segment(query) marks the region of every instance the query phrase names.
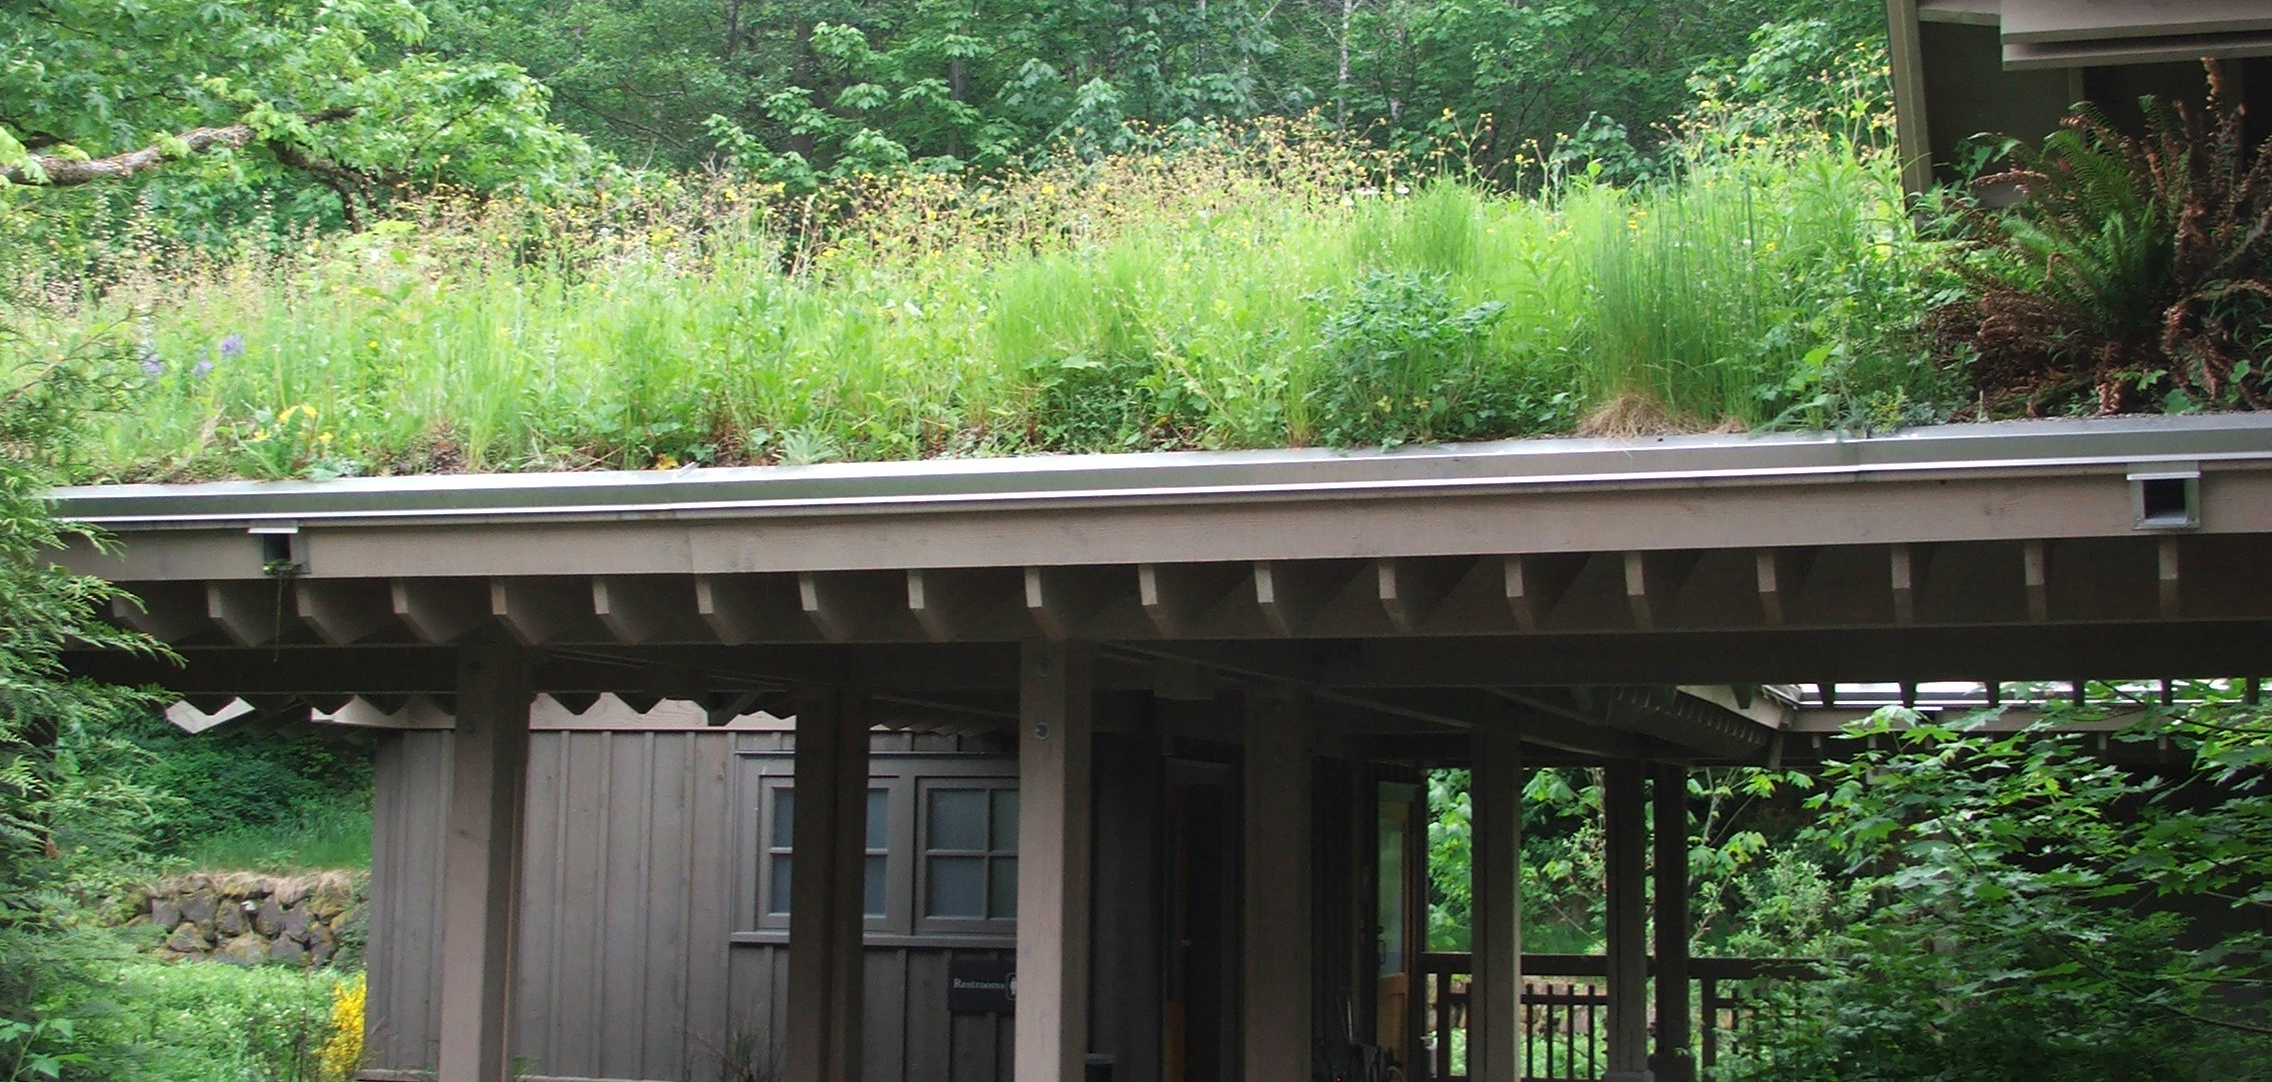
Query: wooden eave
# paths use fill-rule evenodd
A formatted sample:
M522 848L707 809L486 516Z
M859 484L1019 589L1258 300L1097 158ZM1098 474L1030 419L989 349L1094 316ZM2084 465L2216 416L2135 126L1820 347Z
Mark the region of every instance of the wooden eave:
M83 672L161 682L216 706L238 695L280 701L450 693L454 642L505 636L539 651L538 691L691 701L716 714L800 683L854 682L970 724L1003 724L1020 640L1078 638L1105 648L1098 685L1179 695L1192 676L1309 685L1349 711L1348 735L1510 724L1540 745L1743 758L1764 752L1774 725L1747 707L1670 690L1675 685L2247 675L2272 668L2272 424L2251 415L1950 426L1882 436L1783 435L1527 441L1382 452L1163 454L736 470L82 488L57 493L60 512L110 529L117 552L72 551L69 566L120 580L140 598L114 617L171 643L190 663L177 671L128 657L75 656ZM1603 688L1577 722L1503 693L1522 688Z

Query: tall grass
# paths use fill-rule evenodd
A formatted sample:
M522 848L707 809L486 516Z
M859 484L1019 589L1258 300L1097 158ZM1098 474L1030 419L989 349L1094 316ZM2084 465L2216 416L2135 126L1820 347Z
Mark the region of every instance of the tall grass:
M290 820L253 827L237 827L187 841L176 857L191 868L288 874L333 869L369 869L372 851L372 824L368 804L310 808Z
M1504 305L1472 355L1480 408L1403 438L1468 438L1570 431L1603 402L1640 396L1681 424L1821 423L1931 394L1906 334L1921 312L1931 249L1911 234L1889 160L1860 141L1803 136L1753 140L1695 155L1677 180L1632 191L1577 178L1526 199L1449 180L1424 181L1295 129L1267 127L979 183L923 176L857 183L816 205L728 179L659 178L556 207L429 200L366 232L220 256L171 253L143 234L68 272L29 257L12 261L0 318L27 330L33 351L59 352L98 332L124 336L152 374L137 411L106 426L92 473L109 478L269 477L459 469L520 470L1127 449L1300 445L1367 427L1327 416L1341 360L1322 328L1349 329L1354 282L1392 271L1463 306Z

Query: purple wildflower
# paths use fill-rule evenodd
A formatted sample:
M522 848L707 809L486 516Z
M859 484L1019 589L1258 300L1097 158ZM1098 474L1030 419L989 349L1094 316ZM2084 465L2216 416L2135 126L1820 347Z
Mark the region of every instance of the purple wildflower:
M190 373L193 378L202 379L210 374L215 366L211 358L201 357Z
M233 333L224 337L219 344L219 350L221 358L228 359L242 355L245 349L245 340L241 334Z
M160 357L155 350L145 351L140 363L140 368L148 375L154 377L164 374L164 365Z

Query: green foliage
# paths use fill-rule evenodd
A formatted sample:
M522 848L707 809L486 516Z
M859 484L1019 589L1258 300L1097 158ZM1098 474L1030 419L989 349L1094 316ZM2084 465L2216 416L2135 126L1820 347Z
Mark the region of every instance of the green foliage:
M99 0L30 0L0 8L0 172L24 166L35 189L46 179L34 155L54 161L106 157L155 144L172 160L135 188L117 192L100 183L68 191L0 190L0 237L72 249L78 229L116 219L134 199L166 229L221 247L245 224L348 220L395 195L396 186L450 186L500 194L543 195L556 191L590 163L583 141L547 120L549 91L503 58L449 62L414 50L428 32L428 16L414 0L338 0L312 5L275 5L242 0L156 0L128 5ZM182 133L241 124L251 127L251 137L189 156Z
M1327 290L1314 298L1330 311L1320 324L1318 346L1327 361L1319 386L1321 416L1327 419L1320 435L1328 445L1377 444L1455 440L1500 429L1490 397L1498 376L1487 367L1484 344L1493 324L1506 313L1506 302L1492 300L1463 308L1446 292L1444 277L1375 272L1360 280L1344 302Z
M114 731L149 753L136 773L136 780L152 791L169 797L148 820L148 845L153 853L189 858L205 867L244 870L294 862L292 849L340 850L338 840L352 833L358 820L367 834L372 775L369 741L356 734L254 735L227 733L183 734L162 717L146 713L119 723Z
M9 1080L101 1078L116 1054L99 1023L109 1010L112 983L104 964L119 951L115 941L90 927L80 896L115 882L118 870L138 846L140 823L151 811L150 795L126 779L134 751L104 731L112 717L147 706L147 696L74 678L62 666L66 643L89 643L121 650L155 652L157 646L98 619L97 612L121 595L101 580L67 573L53 564L57 548L94 535L49 518L43 493L76 452L81 411L114 402L129 389L120 357L67 349L39 350L0 329L0 1070Z
M2015 185L2025 197L2012 214L1998 215L1976 208L1966 217L1977 231L1978 252L1961 268L1977 295L1939 309L1939 330L1948 347L1972 358L1974 383L1994 404L2023 399L2029 412L2084 404L2101 412L2172 406L2272 406L2272 373L2266 372L2265 329L2272 315L2272 144L2248 152L2242 114L2212 62L2206 117L2181 105L2147 103L2144 136L2123 134L2089 106L2074 114L2038 148L2017 146L2014 169L1978 183Z
M1798 991L1772 1052L1751 1078L1864 1080L2035 1078L2091 1080L2157 1077L2267 1078L2262 1026L2232 994L2259 981L2272 954L2261 916L2272 908L2271 741L2262 711L2239 705L2230 687L2200 684L2208 704L2157 715L2119 739L2169 742L2194 754L2190 767L2169 774L2112 766L2071 738L2044 731L1990 734L1975 730L1985 714L1951 724L1928 724L1901 710L1884 711L1858 732L1892 739L1896 746L1829 767L1824 791L1809 801L1821 816L1814 836L1838 852L1876 904L1842 937L1833 980Z
M358 978L334 968L306 970L285 966L240 967L222 964L161 964L144 961L119 966L119 981L136 1006L132 1016L118 1020L115 1037L144 1054L148 1077L175 1082L344 1082L347 1076L325 1061L325 1049L333 1034L335 993Z

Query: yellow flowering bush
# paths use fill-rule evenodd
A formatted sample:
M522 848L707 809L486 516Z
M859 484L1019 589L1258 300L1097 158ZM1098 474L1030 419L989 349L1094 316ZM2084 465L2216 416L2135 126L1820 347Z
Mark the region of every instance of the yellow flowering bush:
M344 1081L352 1078L362 1061L367 983L365 975L358 973L350 979L339 982L332 990L329 1035L318 1051L320 1078Z

